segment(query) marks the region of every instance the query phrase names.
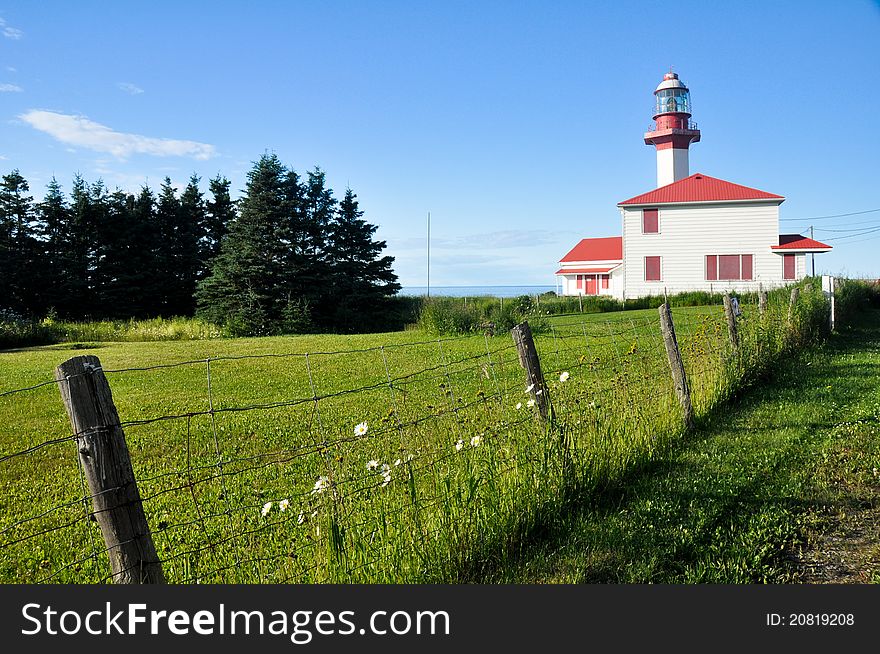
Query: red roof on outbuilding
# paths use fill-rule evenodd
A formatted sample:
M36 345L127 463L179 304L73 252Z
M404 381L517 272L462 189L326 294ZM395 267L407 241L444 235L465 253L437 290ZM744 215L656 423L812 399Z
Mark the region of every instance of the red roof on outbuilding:
M798 234L787 234L779 236L779 245L771 246L771 250L829 250L833 247L823 243Z
M699 173L621 202L617 206L634 205L729 201L754 200L784 200L783 196L769 193L704 175Z
M606 237L602 238L589 238L583 239L569 252L559 262L622 260L623 256L622 245L622 237Z
M563 268L557 271L555 274L602 274L607 273L617 266L612 267L584 268Z

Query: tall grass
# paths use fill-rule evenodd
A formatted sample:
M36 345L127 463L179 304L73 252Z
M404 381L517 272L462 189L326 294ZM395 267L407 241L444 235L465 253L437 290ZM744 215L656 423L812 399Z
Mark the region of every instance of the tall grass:
M724 294L699 291L692 291L670 295L667 299L663 296L648 296L621 301L608 296L558 296L552 292L531 296L525 295L514 298L474 297L436 297L424 299L416 326L430 333L450 335L458 334L479 333L489 330L507 331L522 320L529 320L533 330L539 332L547 329L546 317L579 313L588 314L657 308L667 300L672 307L688 307L720 305ZM757 302L757 293L737 294L741 302Z
M57 343L96 342L138 342L217 339L225 335L219 327L196 318L164 318L73 322L57 320L51 317L40 320L28 319L7 313L0 315L0 350L14 348Z

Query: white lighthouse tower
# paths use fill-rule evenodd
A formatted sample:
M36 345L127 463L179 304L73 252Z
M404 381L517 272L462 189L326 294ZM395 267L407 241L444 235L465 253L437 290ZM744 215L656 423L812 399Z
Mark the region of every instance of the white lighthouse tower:
M653 130L644 134L645 144L655 146L657 154L657 183L658 187L667 185L689 176L689 166L688 157L690 144L700 140L700 133L695 122L691 122L691 103L688 89L674 72L664 74L663 80L654 91L655 99L654 119L655 123Z

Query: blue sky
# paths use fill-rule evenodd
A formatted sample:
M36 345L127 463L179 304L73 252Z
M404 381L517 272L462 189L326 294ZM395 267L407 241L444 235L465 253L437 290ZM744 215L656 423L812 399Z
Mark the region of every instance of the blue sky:
M838 238L834 252L816 257L817 271L880 276L880 233L817 231L880 227L880 212L816 221L799 219L880 208L880 6L870 1L810 2L446 2L6 2L0 1L0 172L19 168L39 197L54 174L67 190L74 172L134 191L146 181L156 188L166 175L180 184L194 171L206 180L221 171L241 190L252 162L268 149L300 172L319 165L339 196L349 184L388 245L403 285L425 284L425 218L432 212L432 285L553 284L557 260L581 237L620 234L617 202L655 187L655 152L641 138L651 119L652 91L671 64L689 88L703 140L691 148L691 170L784 195L782 231L798 232L814 222L818 239Z

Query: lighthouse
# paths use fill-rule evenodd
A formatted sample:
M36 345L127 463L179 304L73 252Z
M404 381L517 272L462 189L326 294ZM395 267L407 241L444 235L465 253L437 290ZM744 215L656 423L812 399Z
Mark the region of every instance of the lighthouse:
M691 107L689 90L674 71L664 74L663 79L654 92L655 98L654 118L655 124L652 130L644 134L645 144L655 146L657 154L657 184L659 188L690 176L688 157L690 144L700 140L700 132L691 120Z

